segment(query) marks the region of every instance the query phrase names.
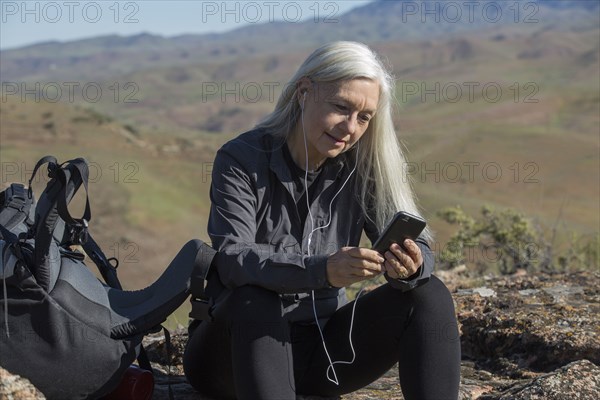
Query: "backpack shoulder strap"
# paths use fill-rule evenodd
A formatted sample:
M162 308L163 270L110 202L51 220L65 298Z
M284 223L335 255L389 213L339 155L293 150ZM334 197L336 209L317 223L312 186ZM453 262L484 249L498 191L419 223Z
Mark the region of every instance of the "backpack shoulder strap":
M206 285L208 276L211 271L211 266L217 251L203 242L201 248L197 253L195 263L195 267L192 273L190 282L191 302L192 307L189 314L190 318L201 320L211 320L210 310L213 305L213 301L206 293Z
M58 166L55 157L47 156L38 161L34 169L30 182L30 191L32 181L37 171L43 164L48 163L48 174L51 179L48 183L37 204L34 225L32 231L35 238L34 262L31 266L31 271L37 282L43 289L48 290L51 285L51 271L57 261L50 253L57 226L62 220L69 226L71 237L75 239L74 243L85 243L87 232L87 223L91 217L87 192L87 166L86 161L80 158L68 161ZM86 207L83 217L79 219L72 218L66 206L83 183L86 190Z
M111 330L111 335L114 339L148 333L159 325L188 298L191 291L193 299L209 302L204 293L204 280L210 269L210 265L216 252L209 246L200 240L194 239L186 243L162 274L153 284L141 290L133 291L125 291L107 288L108 295L112 311L116 314L114 321L126 319L123 323L114 326ZM192 289L192 281L196 282Z

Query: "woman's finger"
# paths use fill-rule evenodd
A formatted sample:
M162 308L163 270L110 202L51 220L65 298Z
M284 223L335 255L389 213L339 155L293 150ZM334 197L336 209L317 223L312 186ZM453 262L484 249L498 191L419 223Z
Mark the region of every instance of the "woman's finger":
M401 278L405 278L415 273L418 268L410 256L400 249L398 245L394 244L395 245L390 246L390 251L386 252L386 263L389 263L388 270L388 276L389 274L389 269L392 269L395 276Z
M412 240L408 239L406 239L403 244L405 248L407 253L411 258L415 264L416 266L420 266L423 262L422 254L420 249L416 243Z
M409 271L404 267L399 264L399 263L391 261L386 261L385 266L386 271L389 277L393 279L403 279L411 275Z
M356 247L351 249L348 253L354 258L367 260L376 263L383 263L385 260L380 253L374 250L360 247Z
M406 253L406 252L402 247L397 244L392 244L390 247L390 251L388 251L389 255L389 259L396 259L400 264L408 269L410 269L414 266L414 262L410 255ZM388 256L385 257L388 258Z
M374 275L377 274L381 273L383 268L383 263L384 261L380 263L378 262L376 263L365 260L356 261L355 259L355 261L350 263L349 265L355 270L366 270L371 271ZM359 273L360 276L363 273Z

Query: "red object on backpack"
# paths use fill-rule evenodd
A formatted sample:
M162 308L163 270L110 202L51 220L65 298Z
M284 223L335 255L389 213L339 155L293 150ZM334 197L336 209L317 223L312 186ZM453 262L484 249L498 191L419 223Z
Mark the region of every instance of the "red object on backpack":
M154 375L149 371L142 369L135 365L131 365L127 369L118 387L112 392L103 398L103 400L151 400L154 388Z

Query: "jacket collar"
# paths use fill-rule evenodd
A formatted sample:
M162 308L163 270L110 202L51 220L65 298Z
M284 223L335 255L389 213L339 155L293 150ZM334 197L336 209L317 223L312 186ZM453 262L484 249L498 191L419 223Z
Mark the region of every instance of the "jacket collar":
M285 138L276 137L272 135L266 135L266 140L265 147L270 149L269 167L279 180L286 188L291 195L294 191L292 173L289 169L284 157L283 148L286 144ZM323 191L328 187L337 179L341 176L345 180L354 165L355 152L351 151L340 155L332 159L327 159L322 167L323 169L321 173L325 174L323 181L324 181ZM347 163L351 168L345 168Z

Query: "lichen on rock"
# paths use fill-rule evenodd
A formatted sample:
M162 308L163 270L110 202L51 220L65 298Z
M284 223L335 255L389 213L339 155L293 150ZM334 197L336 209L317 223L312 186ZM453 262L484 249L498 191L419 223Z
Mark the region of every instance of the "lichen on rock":
M32 384L27 379L11 373L0 366L0 400L41 400L45 399L42 393Z

